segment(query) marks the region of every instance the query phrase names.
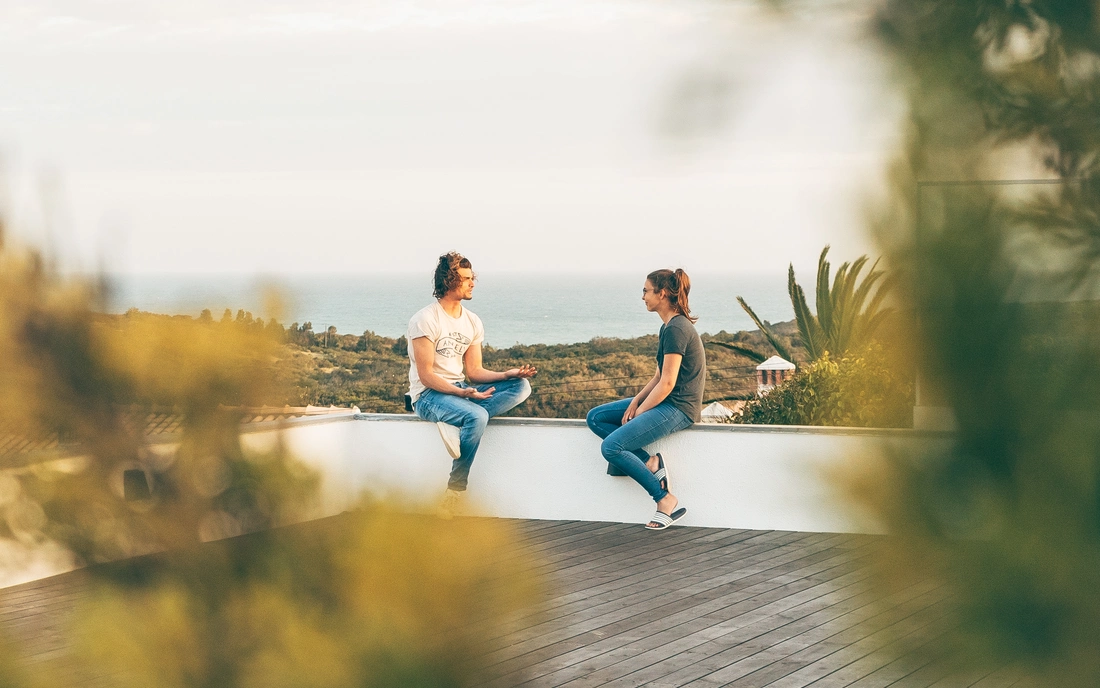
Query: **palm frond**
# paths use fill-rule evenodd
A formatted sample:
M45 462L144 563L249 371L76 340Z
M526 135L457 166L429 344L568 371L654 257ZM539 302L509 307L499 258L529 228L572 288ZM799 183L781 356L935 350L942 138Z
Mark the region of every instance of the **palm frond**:
M858 324L852 336L855 342L863 342L874 337L875 332L884 318L876 317L881 313L894 311L890 308L883 309L883 303L893 290L896 280L892 274L888 275L881 271L877 271L868 276L861 288L866 287L868 292L872 283L878 282L878 287L866 307L859 316Z
M882 303L891 293L897 284L897 280L894 274L883 274L881 282L875 294L866 308L865 313L872 316L882 307Z
M849 293L851 282L849 271L852 265L847 262L841 264L836 273L828 301L831 307L830 318L828 324L822 323L828 345L827 348L831 353L840 354L846 329L851 318Z
M721 347L732 351L757 363L761 363L767 360L768 356L753 349L730 343L715 341L708 341L706 345L711 345Z
M853 293L852 302L856 312L863 312L863 305L869 295L871 290L876 282L886 274L882 271L876 270L879 261L877 259L871 266L869 272Z
M817 310L817 321L826 333L831 329L833 304L830 298L830 285L829 281L830 269L830 264L826 258L830 247L826 245L820 255L818 265L816 291L815 297Z
M769 325L759 318L745 300L740 296L736 296L737 300L742 307L761 331L778 354L783 358L789 361L792 360L789 350L782 343Z
M820 325L816 317L810 312L803 290L796 280L793 265L789 265L788 286L789 296L794 310L796 323L802 340L811 360L816 360L822 353L821 348L821 336Z
M836 287L832 296L836 308L840 314L835 324L832 336L832 349L837 355L841 355L851 347L853 340L854 333L858 326L862 311L862 299L858 296L861 286L859 277L868 259L866 255L860 257L850 265L846 263L843 267L844 278Z
M886 308L879 311L870 317L861 325L858 336L860 341L866 341L871 339L883 322L893 316L897 311L892 308Z

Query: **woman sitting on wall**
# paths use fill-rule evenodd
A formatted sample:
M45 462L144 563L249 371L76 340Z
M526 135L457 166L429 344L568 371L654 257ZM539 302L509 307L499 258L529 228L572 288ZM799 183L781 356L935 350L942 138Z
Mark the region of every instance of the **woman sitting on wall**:
M703 345L694 327L695 318L690 313L688 302L690 280L683 270L661 269L648 274L643 290L643 300L649 312L655 312L662 318L657 355L657 372L635 397L601 405L587 413L588 427L603 440L601 448L603 457L623 474L630 476L647 491L656 503L656 512L645 528L652 530L665 529L688 512L670 491L668 469L660 452L652 456L642 448L661 438L688 427L700 419L706 368Z

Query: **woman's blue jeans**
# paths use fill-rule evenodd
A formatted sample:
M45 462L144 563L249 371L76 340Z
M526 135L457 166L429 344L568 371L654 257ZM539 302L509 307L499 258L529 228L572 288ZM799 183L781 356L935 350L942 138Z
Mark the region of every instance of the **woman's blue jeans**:
M512 378L499 382L476 385L478 392L496 387L491 397L483 400L471 400L452 395L440 393L430 389L423 391L414 405L414 410L420 418L433 422L442 422L460 428L460 457L453 461L447 489L458 491L466 490L471 467L489 418L502 414L526 400L531 392L531 385L526 378ZM470 386L463 382L455 385L466 388Z
M632 397L593 408L587 415L587 425L595 434L603 439L601 450L604 458L642 486L657 503L669 493L661 488L660 482L646 465L650 454L642 448L661 438L688 427L693 423L682 411L665 402L635 417L625 425L620 424Z

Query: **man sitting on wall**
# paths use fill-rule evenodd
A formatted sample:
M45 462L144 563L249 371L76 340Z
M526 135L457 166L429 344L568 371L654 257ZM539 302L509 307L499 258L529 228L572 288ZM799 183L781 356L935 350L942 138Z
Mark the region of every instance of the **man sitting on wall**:
M476 280L470 261L454 251L440 256L434 275L434 295L437 300L416 313L410 320L407 335L410 363L410 398L413 410L419 417L436 423L448 451L453 459L449 482L439 512L441 516L449 518L456 509L461 494L466 490L470 469L489 418L504 413L525 400L532 390L528 379L537 373L530 364L498 373L482 367L482 347L484 329L480 318L464 307L461 302L471 299Z

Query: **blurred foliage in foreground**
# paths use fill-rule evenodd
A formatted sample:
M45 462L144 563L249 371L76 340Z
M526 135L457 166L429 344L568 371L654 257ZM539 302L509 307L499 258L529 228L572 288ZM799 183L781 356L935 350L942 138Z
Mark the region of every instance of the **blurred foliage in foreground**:
M6 246L0 230L0 431L40 442L57 438L79 449L75 457L0 471L0 549L6 553L60 546L76 564L92 564L93 593L81 604L77 628L63 630L81 640L78 661L91 676L111 676L112 685L168 687L474 685L494 625L533 602L538 589L504 522L473 520L450 522L398 513L385 505L365 504L363 510L320 523L270 530L315 514L318 476L276 444L268 452L245 452L239 439L239 406L257 405L278 392L273 369L281 343L262 327L217 327L187 318L97 316L99 288L57 278L35 253ZM136 411L156 406L176 408L183 418L180 444L170 448L144 446L141 425L130 421ZM71 686L72 675L53 675L41 664L28 676L18 674L18 648L0 648L0 685L25 688ZM124 470L140 471L153 487L151 499L124 500Z
M1100 253L1100 128L1100 4L1045 0L888 0L877 16L876 32L895 59L898 82L908 95L912 134L895 178L895 203L879 230L893 267L903 274L901 289L919 323L915 337L924 373L921 396L933 393L958 416L958 434L926 453L895 456L877 473L859 476L857 494L878 511L894 534L885 561L889 579L901 585L923 577L940 581L953 593L951 611L935 641L925 648L977 669L1011 664L1040 686L1100 686L1100 473L1100 312L1095 270ZM1057 178L1060 184L987 184L983 179Z
M0 419L3 431L41 442L56 437L80 447L80 453L65 460L4 474L5 518L0 525L0 536L30 544L44 539L60 543L82 563L93 563L250 531L299 518L309 509L317 477L278 448L269 455L244 455L238 437L239 414L229 407L256 404L271 392L270 360L274 347L269 338L244 330L211 330L183 320L140 320L126 323L94 314L97 292L93 286L63 281L50 273L34 253L0 248ZM173 453L153 452L143 444L143 425L129 422L135 408L170 405L183 415L180 446ZM142 470L152 483L155 499L135 505L122 500L122 473L128 469Z
M460 519L448 523L368 505L367 509L303 526L258 533L183 551L108 565L105 580L79 622L76 636L83 639L80 656L101 670L115 675L118 688L217 686L272 688L374 686L476 686L490 641L510 615L535 603L537 591L523 556L508 556L516 549L512 533L504 521Z

